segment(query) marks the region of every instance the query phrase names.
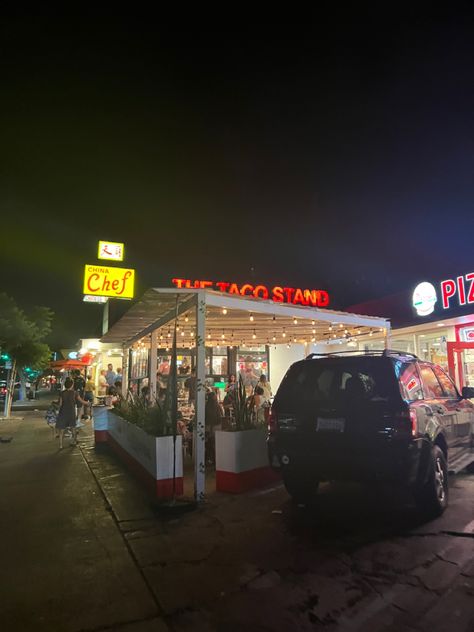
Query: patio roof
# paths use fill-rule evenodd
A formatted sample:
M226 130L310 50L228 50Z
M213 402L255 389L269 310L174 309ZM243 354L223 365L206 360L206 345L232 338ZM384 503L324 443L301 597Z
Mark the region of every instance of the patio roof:
M156 329L160 330L158 345L165 346L169 337L169 328L175 316L177 298L180 330L177 341L184 346L194 346L195 326L195 307L199 296L206 301L206 344L214 346L278 344L297 343L319 343L336 338L361 336L381 330L390 329L390 322L386 319L312 307L280 303L269 300L251 298L212 290L164 288L153 288L146 291L140 300L132 306L120 320L116 322L102 338L100 342L115 343L130 346Z

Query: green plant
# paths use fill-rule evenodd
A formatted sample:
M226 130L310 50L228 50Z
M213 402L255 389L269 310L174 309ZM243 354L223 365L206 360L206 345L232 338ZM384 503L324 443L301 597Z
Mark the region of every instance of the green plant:
M255 427L254 418L252 407L251 398L247 398L246 390L241 375L239 375L239 381L237 386L233 392L233 405L235 420L235 431L247 430Z
M128 399L119 400L114 407L114 412L119 416L128 422L142 428L146 433L156 437L169 436L173 434L171 425L167 421L167 416L162 406L156 401L150 405L144 398L130 395Z

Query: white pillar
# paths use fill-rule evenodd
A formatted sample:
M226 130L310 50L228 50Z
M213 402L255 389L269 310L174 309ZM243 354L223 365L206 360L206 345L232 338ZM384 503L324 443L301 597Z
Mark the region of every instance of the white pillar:
M156 400L157 394L157 338L158 332L155 328L155 330L151 332L150 341L150 361L149 365L150 369L149 383L150 389L150 401L153 402Z
M390 324L388 324L385 330L385 349L390 349L391 341L391 329Z
M123 349L122 362L122 398L126 398L128 393L129 377L129 348L124 345L122 349Z
M205 489L205 337L206 315L206 304L205 299L197 294L196 315L196 372L197 386L195 406L195 423L194 458L195 476L194 480L195 490L195 501L201 501L204 499Z

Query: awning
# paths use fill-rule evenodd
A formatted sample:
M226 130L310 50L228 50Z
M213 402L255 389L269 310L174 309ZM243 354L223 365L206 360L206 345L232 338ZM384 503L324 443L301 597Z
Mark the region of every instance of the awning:
M92 359L88 358L84 361L77 359L75 360L71 359L59 360L50 362L50 368L56 370L67 369L65 370L81 369L91 365L91 360Z
M244 297L211 290L164 288L154 288L148 290L139 301L128 310L109 330L100 340L105 343L118 343L128 347L154 330L159 329L159 346L163 345L169 337L168 325L174 319L177 299L180 327L178 342L183 345L194 346L196 319L195 311L198 297L204 298L206 305L206 345L218 345L286 344L290 343L317 344L335 339L365 336L390 330L390 323L387 319L313 307L280 303L269 300Z

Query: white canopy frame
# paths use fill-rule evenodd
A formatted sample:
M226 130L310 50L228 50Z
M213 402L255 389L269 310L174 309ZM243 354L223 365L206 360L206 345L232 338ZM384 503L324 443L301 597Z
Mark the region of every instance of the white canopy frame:
M229 347L304 343L308 354L312 345L329 344L328 351L334 351L334 344L358 337L382 333L385 338L385 347L389 348L390 336L390 321L386 319L317 308L279 303L268 300L237 296L211 290L197 289L154 288L147 291L144 295L102 338L102 342L121 343L125 351L139 345L151 348L149 386L152 394L156 394L156 364L157 350L167 348L171 343L171 326L176 314L176 296L178 300L178 346L196 348L196 376L197 382L194 469L194 494L197 501L204 500L205 486L205 362L206 346L222 346ZM129 368L125 360L123 384L127 389ZM129 355L124 352L124 360Z

